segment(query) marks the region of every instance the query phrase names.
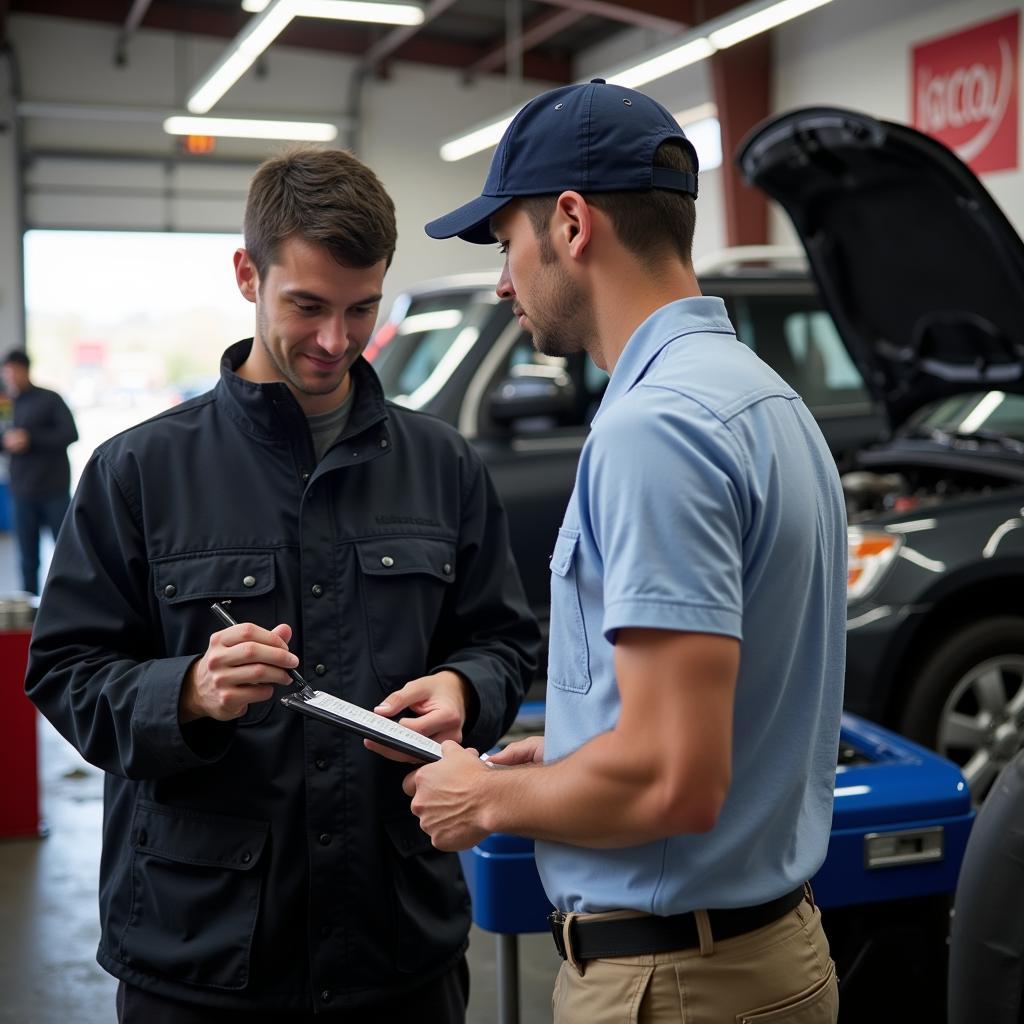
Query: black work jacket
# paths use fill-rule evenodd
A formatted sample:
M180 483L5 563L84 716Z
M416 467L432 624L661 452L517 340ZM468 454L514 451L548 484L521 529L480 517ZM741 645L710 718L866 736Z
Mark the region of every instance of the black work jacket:
M385 403L375 374L362 359L354 366L355 401L344 435L317 465L306 417L284 383L247 383L231 371L246 358L251 341L229 348L216 389L114 437L97 450L84 473L56 549L34 630L27 681L29 697L86 759L106 772L99 963L119 979L168 996L224 1007L346 1009L417 986L448 970L464 951L471 916L457 857L433 850L400 786L407 768L368 752L358 737L289 710L276 699L253 705L237 723L178 723L179 691L186 672L220 627L210 602L230 598L234 618L268 627L289 622L301 671L316 687L370 708L411 678L449 667L468 679L474 697L463 742L485 750L509 727L534 670L538 636L510 553L505 519L480 458L459 434L440 420Z
M26 429L29 436L29 447L25 452L10 454L10 489L13 496L28 499L42 499L66 496L70 488L70 469L67 448L79 438L72 414L63 399L54 391L30 385L25 391L15 397L13 403L13 427Z

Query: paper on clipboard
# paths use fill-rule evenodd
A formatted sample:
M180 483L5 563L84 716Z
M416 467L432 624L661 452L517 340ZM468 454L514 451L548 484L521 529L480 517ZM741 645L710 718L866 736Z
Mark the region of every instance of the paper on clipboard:
M297 696L282 697L282 703L292 709L349 730L363 737L426 762L433 762L441 759L441 744L391 720L323 691L314 691L313 696L307 699Z

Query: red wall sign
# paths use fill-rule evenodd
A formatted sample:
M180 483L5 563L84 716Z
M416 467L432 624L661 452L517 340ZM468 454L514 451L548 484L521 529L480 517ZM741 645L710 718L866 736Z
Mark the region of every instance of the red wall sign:
M913 125L952 148L976 173L1018 168L1019 102L1019 11L1003 17L914 47L912 53Z

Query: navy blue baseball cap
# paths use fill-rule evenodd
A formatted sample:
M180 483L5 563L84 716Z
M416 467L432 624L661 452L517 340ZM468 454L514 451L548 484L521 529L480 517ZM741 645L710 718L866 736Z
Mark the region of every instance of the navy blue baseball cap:
M599 80L554 89L531 100L511 121L495 151L481 196L424 226L427 234L435 239L457 236L469 242L484 244L495 242L489 228L490 217L517 196L557 194L570 189L581 193L665 189L697 196L697 153L672 115L661 104L641 93ZM693 163L694 173L653 166L654 152L667 139L679 139L688 150Z

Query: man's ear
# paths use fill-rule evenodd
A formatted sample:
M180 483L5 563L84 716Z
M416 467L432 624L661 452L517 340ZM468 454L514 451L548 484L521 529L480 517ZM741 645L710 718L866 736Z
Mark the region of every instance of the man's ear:
M590 243L593 230L593 211L582 195L574 191L567 191L559 195L552 220L555 228L556 239L568 246L569 256L575 260L582 257Z
M239 248L234 252L233 261L236 280L240 293L249 301L255 303L259 290L259 274L247 251L243 248Z

